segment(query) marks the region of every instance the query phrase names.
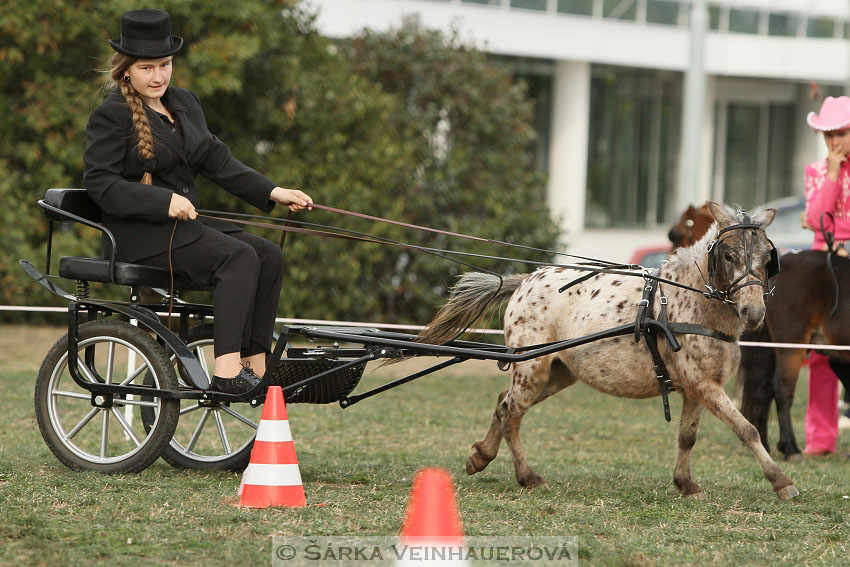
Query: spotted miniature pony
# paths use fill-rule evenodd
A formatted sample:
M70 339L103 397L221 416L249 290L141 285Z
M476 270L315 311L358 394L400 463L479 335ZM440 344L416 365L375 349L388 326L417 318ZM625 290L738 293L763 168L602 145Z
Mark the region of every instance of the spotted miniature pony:
M651 304L652 312L659 315L665 302L668 322L709 332L677 335L682 349L675 353L664 339L657 340L657 350L666 365L673 388L683 397L674 480L682 495L697 496L703 492L691 476L690 457L702 411L707 408L735 432L742 442L751 450L780 499L793 499L798 493L791 479L785 475L763 447L756 429L738 411L725 393L723 383L737 368L741 352L735 341L745 329L756 329L763 321L771 261L776 255L763 229L774 219L775 209L756 210L750 214L711 202L711 210L718 223L693 247L680 249L658 272L659 284ZM489 302L498 303L510 298L504 320L506 346L526 346L588 335L635 321L646 279L622 274L601 273L585 279L587 272L549 265L529 274L500 277L481 273L465 273L453 289L449 299L420 337L423 342L442 343L472 323ZM531 469L520 441L521 420L530 407L580 380L603 393L630 398L647 398L659 395L659 383L648 347L631 335L596 341L511 365L510 370L511 386L500 394L486 438L474 444L465 468L470 475L481 471L496 457L503 437L510 449L518 484L529 489L545 484L545 480Z

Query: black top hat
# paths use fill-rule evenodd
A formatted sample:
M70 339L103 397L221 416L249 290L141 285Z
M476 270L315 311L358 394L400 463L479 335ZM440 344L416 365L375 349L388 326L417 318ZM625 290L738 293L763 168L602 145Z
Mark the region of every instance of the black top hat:
M170 15L163 10L147 9L126 11L121 16L121 29L120 38L108 40L110 44L117 52L131 57L148 59L164 57L174 54L182 48L183 38L171 35Z

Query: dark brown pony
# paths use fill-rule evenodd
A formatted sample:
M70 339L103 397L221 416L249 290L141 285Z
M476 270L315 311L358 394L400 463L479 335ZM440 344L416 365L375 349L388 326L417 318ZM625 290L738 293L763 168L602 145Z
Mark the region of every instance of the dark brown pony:
M850 296L850 259L833 255L832 259L835 281L829 271L826 252L809 250L804 252L785 254L780 259L781 268L774 295L767 304L765 323L760 330L743 334L741 340L808 344L819 343L838 345L850 345L850 301L843 300ZM738 379L744 383L742 413L758 429L765 448L769 448L767 425L771 402L775 399L780 431L780 437L777 447L789 461L798 458L800 453L793 431L790 413L800 367L806 355L806 349L743 347ZM829 350L830 365L847 388L847 364L850 360L850 352ZM837 295L839 301L833 313Z
M706 202L699 207L689 205L688 209L684 212L677 223L669 230L668 237L672 244L674 249L682 247L689 247L699 240L708 230L715 220Z

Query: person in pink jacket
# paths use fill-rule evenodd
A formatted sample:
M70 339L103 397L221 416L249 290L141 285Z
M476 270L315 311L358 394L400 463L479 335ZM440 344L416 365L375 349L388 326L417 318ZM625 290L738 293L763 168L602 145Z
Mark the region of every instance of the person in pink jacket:
M821 227L833 233L839 256L848 256L846 244L850 237L850 136L850 97L826 97L819 113L809 112L806 122L814 129L823 133L828 152L827 158L809 164L805 171L806 209L803 225L815 231L813 250L828 250ZM806 416L805 432L806 440L804 453L810 455L824 455L836 452L838 432L838 379L830 367L828 357L812 351L810 355L809 397Z

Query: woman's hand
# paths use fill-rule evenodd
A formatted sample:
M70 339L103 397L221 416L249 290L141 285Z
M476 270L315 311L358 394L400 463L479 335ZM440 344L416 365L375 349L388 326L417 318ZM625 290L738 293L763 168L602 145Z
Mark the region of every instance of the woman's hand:
M827 158L828 171L827 172L829 178L834 181L838 181L838 177L842 164L848 159L841 144L835 144L837 145L830 146Z
M196 219L198 215L193 205L190 200L178 194L174 193L171 198L168 214L169 218L174 218L185 221Z
M271 192L270 199L283 205L287 205L290 211L295 212L305 208L310 209L313 202L312 198L302 191L295 189L288 189L280 187L275 187Z
M801 227L808 230L815 231L815 229L809 225L807 217L807 210L806 212L805 210L801 212L800 220L801 224Z

